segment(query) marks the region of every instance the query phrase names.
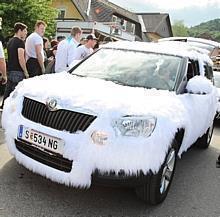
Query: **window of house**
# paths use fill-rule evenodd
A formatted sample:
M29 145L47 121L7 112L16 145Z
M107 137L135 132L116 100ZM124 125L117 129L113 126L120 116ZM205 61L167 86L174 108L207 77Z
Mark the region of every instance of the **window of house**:
M112 17L112 22L117 22L117 19L118 17L114 15Z
M135 24L133 22L131 25L131 31L134 35L135 33Z
M127 21L123 19L121 19L120 24L123 30L126 31Z
M66 10L64 9L58 9L58 18L60 19L64 19L65 18Z
M115 23L120 26L120 29L126 31L130 33L135 34L135 24L128 21L123 18L118 17L115 15L113 15L112 18L112 22Z
M116 23L121 26L120 27L120 28L125 31L126 31L126 29L127 21L125 19L118 17L115 15L113 15L112 18L112 22Z
M121 29L119 27L115 26L116 27L112 27L110 33L110 34L115 35L121 35L122 33Z

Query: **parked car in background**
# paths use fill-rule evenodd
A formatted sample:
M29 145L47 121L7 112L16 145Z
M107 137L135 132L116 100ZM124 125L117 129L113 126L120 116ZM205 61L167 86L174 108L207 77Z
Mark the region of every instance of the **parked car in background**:
M90 56L76 65L68 72L64 72L39 76L20 82L16 89L5 102L2 118L2 122L5 132L8 149L18 162L34 172L60 183L75 187L88 187L92 184L102 184L133 187L139 197L150 204L157 204L162 202L166 197L173 179L177 159L194 144L198 147L204 149L209 146L213 130L213 121L216 111L216 90L212 83L213 76L211 60L207 55L183 43L169 43L117 42L107 44Z
M160 42L167 41L177 41L186 42L191 45L197 47L201 47L199 48L205 49L208 51L208 55L209 55L213 62L213 70L220 71L220 43L210 40L200 38L190 37L167 37L169 38L165 38L159 39Z
M220 118L220 72L216 71L213 72L214 76L214 83L217 88L217 91L218 95L217 97L218 103L216 117L215 116L216 120L219 120Z

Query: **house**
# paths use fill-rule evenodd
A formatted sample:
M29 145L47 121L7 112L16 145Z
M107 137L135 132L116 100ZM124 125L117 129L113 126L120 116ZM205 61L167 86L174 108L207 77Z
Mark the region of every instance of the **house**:
M142 40L141 26L138 19L137 15L114 4L106 0L54 0L52 4L54 8L55 6L59 11L59 15L57 21L57 35L68 35L72 26L80 26L83 30L84 36L94 31L97 37L101 40L131 40L129 41L138 40Z
M156 41L161 38L171 37L173 36L171 24L169 16L169 14L165 13L137 13L138 19L139 17L139 22L141 23L143 35L143 40L148 39L151 41Z
M84 19L76 5L74 4L72 0L53 0L52 2L52 6L58 10L58 20L66 20L70 19L75 20L84 20Z
M57 21L57 35L69 35L70 29L74 26L80 26L83 30L84 36L92 32L94 32L101 41L105 41L126 40L132 41L136 40L141 41L150 41L156 39L154 38L168 37L172 36L172 31L168 14L152 14L144 13L136 14L121 7L107 0L53 0L52 6L58 9L59 13Z

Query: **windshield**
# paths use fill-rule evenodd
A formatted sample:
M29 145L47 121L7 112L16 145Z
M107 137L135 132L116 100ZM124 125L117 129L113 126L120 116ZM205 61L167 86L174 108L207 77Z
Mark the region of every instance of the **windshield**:
M220 88L220 72L214 72L214 83L217 88Z
M103 79L115 82L123 85L135 87L154 88L168 90L173 90L176 80L177 75L180 67L181 59L180 57L174 56L155 53L148 53L136 51L123 50L115 49L105 49L101 49L77 67L72 73L81 76L86 76L90 77Z

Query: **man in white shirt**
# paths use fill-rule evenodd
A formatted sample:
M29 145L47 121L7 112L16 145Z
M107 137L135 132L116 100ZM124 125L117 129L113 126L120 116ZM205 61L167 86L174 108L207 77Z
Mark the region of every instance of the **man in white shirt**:
M29 73L29 77L33 77L37 75L40 75L45 73L44 59L43 42L43 36L45 32L46 26L45 22L43 21L37 21L35 25L35 31L27 37L25 45L25 49L27 62L27 69Z
M82 34L82 31L80 27L73 27L71 31L71 35L67 38L61 41L58 45L56 54L55 59L56 57L55 64L55 72L61 72L68 69L68 68L70 64L73 60L74 53L76 49L79 44L80 39Z
M2 84L6 84L7 82L6 66L4 52L1 40L0 42L0 72L2 75Z
M78 47L77 48L74 54L73 60L81 60L87 57L88 56L93 53L93 49L97 42L97 39L94 34L91 34L86 37L86 42L85 44Z

